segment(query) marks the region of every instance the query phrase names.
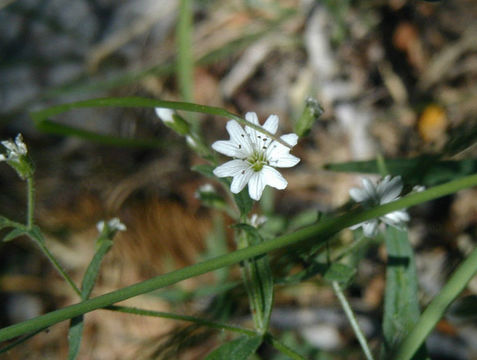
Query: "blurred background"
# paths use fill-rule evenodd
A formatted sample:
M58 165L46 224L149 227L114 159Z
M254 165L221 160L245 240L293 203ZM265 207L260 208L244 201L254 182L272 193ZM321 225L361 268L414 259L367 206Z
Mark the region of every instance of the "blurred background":
M100 97L138 96L164 100L188 101L223 108L240 115L253 110L263 122L270 113L280 116L280 132L290 132L303 110L307 97L315 98L325 110L323 116L292 152L302 159L298 167L284 171L290 187L274 196L275 216L285 222L308 211L331 212L348 201L348 188L358 185L358 175L326 171L325 164L377 158L378 154L392 159L438 154L451 161L476 157L475 147L461 151L446 152L450 139L476 135L477 93L477 1L469 0L428 2L415 0L278 0L183 0L0 0L0 139L8 139L22 133L36 167L37 197L36 222L46 233L49 247L78 283L93 254L97 221L118 215L129 230L117 236L111 253L107 256L93 295L98 295L195 262L221 252L206 240L227 237L220 231L228 221L200 205L194 194L207 180L189 168L202 162L179 137L160 122L152 109L114 108L75 109L52 118L56 123L85 131L77 136L52 133L35 125L30 113L52 105ZM201 359L226 336L172 321L98 311L88 314L80 359ZM410 239L415 249L422 303L426 304L441 288L446 279L476 242L477 190L469 189L411 210ZM278 288L271 328L313 359L361 359L360 350L330 287L317 280ZM78 301L76 297L27 238L0 244L0 322L3 327ZM385 256L382 245L367 247L347 294L373 347L378 348L384 284ZM128 305L191 314L204 312L214 300L214 292L198 295L196 289L213 283L218 274L208 274L160 292L127 301ZM477 359L477 329L475 319L463 321L451 317L443 319L427 343L433 359ZM10 351L8 359L66 359L68 323L61 323ZM21 222L25 215L25 185L8 166L0 163L0 214ZM207 143L226 138L223 118L183 113L185 117L201 124ZM445 169L426 182L431 185L477 169L474 161L465 168ZM247 323L247 303L233 304L232 321ZM85 139L87 133L132 140L117 145ZM263 359L285 359L265 348L261 353ZM477 278L466 288L466 295L477 295ZM340 235L345 243L353 238L349 230ZM233 269L230 278L239 278Z

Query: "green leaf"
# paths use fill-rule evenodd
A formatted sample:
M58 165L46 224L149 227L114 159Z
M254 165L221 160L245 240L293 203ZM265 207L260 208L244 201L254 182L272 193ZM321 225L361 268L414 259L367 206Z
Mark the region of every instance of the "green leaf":
M407 231L402 231L388 225L385 235L385 240L388 258L386 274L386 283L384 304L383 325L383 333L384 339L383 354L382 358L389 359L403 339L418 321L420 314L418 299L418 291L417 276L413 250L408 240L408 236ZM414 360L426 358L426 351L423 345L413 358Z
M68 351L68 360L75 360L79 353L81 343L84 324L83 319L83 315L72 318L70 324L68 335L69 350Z
M390 175L396 176L401 174L405 183L411 185L419 185L432 186L468 175L473 174L477 172L477 159L467 159L458 161L444 160L439 160L439 156L425 155L413 158L405 159L385 159L386 165ZM368 161L361 161L329 164L325 165L326 169L339 172L354 172L376 174L380 173L377 160L372 160Z
M81 292L82 290L82 297L85 301L89 297L94 286L100 267L102 261L104 257L110 249L113 243L112 241L106 238L102 238L100 237L97 242L98 246L96 251L87 269L83 278Z
M329 282L333 282L335 281L339 283L344 285L348 284L355 274L356 270L344 264L338 263L332 263L328 268L324 274L324 279Z
M30 114L37 128L46 132L58 134L75 136L94 141L98 141L113 145L134 145L135 142L144 140L118 138L102 135L76 128L71 127L49 120L49 118L60 114L69 111L82 108L121 107L144 108L154 108L158 107L219 116L226 119L233 119L243 125L246 125L265 134L272 139L279 142L285 146L290 147L284 141L265 130L262 127L247 121L239 116L228 111L222 108L208 106L185 102L178 102L164 101L153 99L137 97L124 97L120 98L103 98L93 99L69 103L53 106L39 111L31 112ZM159 143L146 141L143 146L159 146Z
M4 243L12 240L27 233L26 229L18 228L16 228L12 230L3 238Z
M202 165L197 165L192 167L191 169L194 171L195 171L208 178L215 178L215 175L213 174L214 166L209 164L200 164Z
M261 336L250 337L248 336L242 336L234 340L226 343L225 343L218 348L211 352L206 358L206 360L246 360L257 351L263 340Z
M21 228L25 226L21 225L23 224L17 223L3 216L0 216L0 229L6 228L8 227L12 227Z
M241 263L242 276L248 295L252 315L256 329L263 335L267 332L273 305L274 294L273 289L274 283L269 260L269 256L266 254L259 257L246 260ZM256 245L263 241L257 229L247 224L238 224L235 227L241 230L238 235L240 248Z
M252 209L254 203L252 199L250 197L248 193L248 189L246 188L237 194L233 194L234 199L239 209L241 216L247 216L247 215Z
M110 249L113 243L111 240L100 235L96 242L97 248L95 253L86 271L82 281L81 296L82 300L87 300L89 297L94 286L100 267L102 261L104 257ZM82 336L84 324L84 317L82 315L71 319L71 321L68 335L69 349L68 360L75 360L79 352Z

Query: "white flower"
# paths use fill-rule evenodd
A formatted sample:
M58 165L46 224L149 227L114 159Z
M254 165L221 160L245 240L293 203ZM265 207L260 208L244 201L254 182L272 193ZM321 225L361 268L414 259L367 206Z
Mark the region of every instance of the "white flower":
M350 189L349 194L356 202L360 202L365 207L372 207L388 203L398 199L403 187L402 181L400 176L392 178L388 175L377 184L372 183L369 179L363 178L362 181L363 188L354 188ZM402 223L409 221L409 216L405 210L397 210L375 219L368 220L359 224L352 226L351 229L355 229L359 227L363 227L364 236L371 237L377 233L378 226L380 221L386 224L399 228L404 224Z
M214 194L216 193L214 187L209 183L207 183L199 187L195 193L195 198L199 199L201 198L201 194Z
M113 232L120 231L126 231L126 227L117 217L112 219L107 222L108 229ZM105 221L99 221L96 226L98 231L101 233L103 232L105 225Z
M12 140L1 141L1 143L6 149L6 156L0 153L0 161L10 161L19 162L21 156L27 155L27 148L23 140L23 136L19 133L16 138L14 143Z
M156 115L164 122L167 123L173 123L174 121L173 117L174 113L174 111L170 109L157 107L158 108L155 108Z
M252 214L249 220L250 221L250 225L256 228L257 228L264 224L268 219L267 217L263 215L259 215L255 213L253 214Z
M234 158L234 160L229 161L217 167L213 173L218 177L233 177L231 188L231 193L239 193L247 184L250 197L255 200L259 200L266 185L279 189L285 189L288 183L285 179L274 167L293 167L301 160L290 154L290 148L270 138L264 134L248 126L243 129L237 121L231 120L227 122L226 128L230 136L230 140L217 141L211 145L215 151ZM277 131L279 119L277 115L270 115L262 128L274 135ZM289 133L279 138L291 146L297 145L298 137L295 133ZM259 126L257 114L250 112L245 115L246 120Z

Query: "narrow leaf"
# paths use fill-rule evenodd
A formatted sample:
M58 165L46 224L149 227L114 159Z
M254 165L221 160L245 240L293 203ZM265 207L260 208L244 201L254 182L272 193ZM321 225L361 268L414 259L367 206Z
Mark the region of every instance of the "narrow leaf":
M226 343L225 343L218 348L213 351L207 356L205 360L246 360L257 351L262 342L262 337L260 336L250 337L246 336L242 336L234 340Z
M83 315L79 316L71 319L68 335L69 350L68 351L68 360L75 360L79 353L81 343L84 324L83 319Z
M383 359L389 359L406 335L418 321L420 314L418 299L418 289L416 267L415 267L413 250L408 240L408 236L407 231L402 231L388 225L385 235L385 240L388 257L386 276L386 283L384 304L383 327L384 344L383 349ZM423 345L413 359L424 359L426 351Z
M100 267L102 261L104 257L110 249L113 243L110 239L100 236L97 241L97 249L86 271L82 281L81 296L82 300L87 300L89 297L94 286ZM84 324L84 317L82 315L71 319L68 337L69 347L69 351L68 360L75 360L79 352L82 336Z
M243 125L246 125L264 134L287 147L290 147L286 142L267 131L260 126L247 121L239 116L228 111L222 108L208 106L185 102L175 102L137 97L124 97L120 98L99 98L69 103L53 106L39 111L31 112L30 115L34 121L35 125L46 132L58 133L63 134L64 131L69 131L68 135L72 135L80 137L84 137L90 140L95 140L95 136L101 137L101 140L108 141L104 136L78 129L69 127L49 120L49 118L71 110L83 108L112 107L155 108L159 107L185 111L219 116L225 119L233 119Z
M468 175L473 174L477 172L477 159L466 159L457 161L447 160L439 160L438 156L423 155L414 158L404 159L386 159L386 166L390 175L394 176L401 175L406 183L410 185L419 185L432 186ZM339 163L334 163L325 165L326 169L339 172L355 172L373 174L380 174L377 160L371 160L369 161L362 161Z
M16 228L12 230L3 238L4 243L12 240L18 237L23 235L27 233L26 229L18 228Z
M256 329L263 334L267 332L272 310L274 293L273 288L274 284L268 255L264 255L257 258L246 260L242 263L242 276L249 298L250 306ZM247 247L261 243L263 240L257 230L252 226L244 224L239 224L235 226L242 230L239 235L239 246L243 246Z
M105 238L103 239L99 239L98 243L99 245L87 269L83 278L81 292L82 290L82 298L85 299L89 298L90 295L95 283L100 267L102 261L104 257L110 249L113 243L111 240Z

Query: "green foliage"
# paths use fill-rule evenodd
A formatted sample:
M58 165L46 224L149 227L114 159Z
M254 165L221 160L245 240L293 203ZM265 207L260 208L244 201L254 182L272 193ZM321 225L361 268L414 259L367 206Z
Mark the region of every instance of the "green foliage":
M320 118L324 111L322 107L321 107L316 99L310 97L306 98L305 107L301 116L294 125L294 131L297 135L301 137L307 135L310 131L315 122Z
M418 185L431 186L472 174L477 172L477 159L468 159L456 161L452 160L440 160L438 156L426 155L413 158L405 159L386 159L386 166L390 175L394 176L401 175L405 183L411 185ZM360 161L328 164L324 166L328 170L342 172L355 172L373 174L380 174L379 164L377 160L370 160L368 161Z
M259 257L246 260L241 263L242 275L243 281L248 294L250 306L256 329L261 334L265 334L268 330L271 313L273 307L274 289L273 277L270 266L269 258L266 254ZM247 247L260 244L263 240L257 230L252 226L245 224L239 224L235 227L239 229L238 240L239 248Z
M107 237L108 235L112 236L115 234L107 230L108 225L105 225L106 229L101 233L96 242L96 251L84 274L81 289L81 299L86 300L88 299L94 287L100 268L101 262L114 243ZM68 335L69 351L68 356L68 360L75 360L79 353L84 325L84 316L80 315L71 319Z
M386 284L384 304L383 327L384 344L383 349L383 359L388 359L394 353L404 337L418 321L420 313L419 309L417 276L414 258L413 250L409 243L407 231L402 231L388 225L385 236L385 240L388 258L386 276ZM413 359L427 359L426 352L423 346Z
M261 344L263 340L261 336L256 336L252 337L248 336L242 336L232 341L223 344L218 348L209 354L206 358L206 360L247 360L250 356L254 354Z
M335 281L343 285L347 285L354 276L356 272L356 270L344 264L338 263L332 263L326 270L323 275L325 280L329 282L333 282Z

